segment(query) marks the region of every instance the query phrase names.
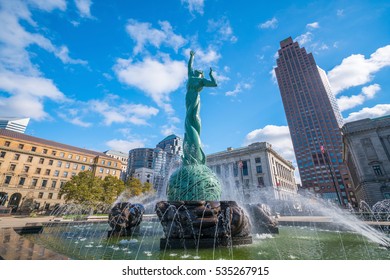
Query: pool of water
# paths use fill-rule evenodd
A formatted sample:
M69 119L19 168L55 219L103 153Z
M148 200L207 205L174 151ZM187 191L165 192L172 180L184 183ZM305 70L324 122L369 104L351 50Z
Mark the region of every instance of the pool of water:
M55 225L45 227L43 233L25 236L34 242L74 259L81 259L90 260L97 259L166 260L187 259L192 260L197 259L204 260L223 259L254 260L314 260L329 259L340 260L344 259L353 260L390 260L390 250L375 243L356 233L341 231L333 231L320 229L313 227L279 226L279 235L259 234L253 235L253 245L233 246L222 248L194 249L166 250L160 250L160 238L164 236L160 224L155 221L144 222L139 231L128 237L108 237L107 232L111 229L106 223L72 223L65 225Z

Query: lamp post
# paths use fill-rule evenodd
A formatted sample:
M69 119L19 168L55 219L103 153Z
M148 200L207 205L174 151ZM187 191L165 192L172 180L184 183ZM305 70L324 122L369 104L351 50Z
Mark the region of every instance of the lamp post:
M345 206L341 199L341 197L337 187L336 184L334 176L330 163L328 155L328 153L325 149L323 145L322 144L320 148L323 155L324 155L325 161L327 164L329 171L330 174L332 179L333 185L335 189L338 201L340 205L341 206Z

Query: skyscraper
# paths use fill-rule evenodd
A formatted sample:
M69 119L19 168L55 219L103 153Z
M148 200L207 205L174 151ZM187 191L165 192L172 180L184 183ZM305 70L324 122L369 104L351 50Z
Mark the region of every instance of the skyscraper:
M308 53L289 37L281 42L278 52L277 65L275 71L285 111L302 182L302 187L314 191L326 199L337 200L344 204L348 203L353 193L349 180L348 170L342 159L342 136L341 132L342 118L325 72L317 66L312 54Z

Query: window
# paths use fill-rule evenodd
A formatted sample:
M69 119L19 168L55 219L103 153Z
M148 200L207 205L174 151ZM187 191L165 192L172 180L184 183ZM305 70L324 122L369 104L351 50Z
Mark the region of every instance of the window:
M62 181L61 180L60 187L61 188L63 188L66 182Z
M77 155L76 158L76 160L79 160L80 158L81 157Z
M43 179L45 180L42 180L42 185L41 186L42 188L46 188L48 180L47 179Z
M57 156L56 155L57 152L53 150L51 153L53 156Z
M54 160L53 162L53 160L49 160L48 166L49 164L50 166L53 165Z
M74 170L77 170L78 166L78 164L74 164L73 167Z
M255 157L255 163L261 163L261 158L257 157L256 159Z
M105 160L103 160L101 162L103 166L105 164Z
M68 175L68 172L66 171L63 172L63 176L65 179Z
M74 176L76 176L76 172L72 172L71 174L72 178Z
M32 162L33 158L32 156L28 156L27 161L28 162Z
M85 156L83 159L83 162L86 162L87 158Z
M34 146L32 146L31 149L32 152L35 152L36 151L36 147Z
M10 184L12 177L13 176L6 176L5 179L4 184Z
M65 167L68 168L70 167L70 163L68 162L66 162Z
M2 151L0 153L0 158L4 158L6 154L6 152Z
M110 170L108 169L106 169L106 174L109 174L110 172ZM149 174L148 176L150 176Z
M47 149L43 149L42 153L43 151L43 154L47 154L48 152L48 150Z
M64 158L62 157L64 157L64 153L62 151L60 154L60 157Z
M257 178L258 182L258 185L259 187L264 186L264 178L263 177L259 177Z
M85 170L85 166L83 164L81 167L82 172L83 171Z
M19 149L23 149L24 147L24 145L23 144L19 144L18 147Z
M256 166L256 170L257 174L263 173L262 168L262 166L260 165L258 166Z
M68 157L68 159L71 159L72 158L72 154L69 154Z
M59 170L55 170L53 176L58 177L59 175Z
M111 161L109 161L108 164L108 166L111 166Z
M5 142L4 146L9 147L10 145L10 141L5 141Z
M31 186L35 187L37 185L38 179L34 178L32 181Z
M24 172L28 173L26 172L28 172L30 167L28 166L24 166L23 171Z
M19 160L20 156L20 154L15 154L13 159L15 160Z
M116 174L116 170L113 170L112 173L114 176Z
M116 163L113 165L116 167L119 165Z
M39 160L39 164L43 164L44 162L44 158L40 158Z
M42 199L40 198L43 198L44 193L43 192L39 192L38 197L38 198Z
M16 167L16 164L11 164L9 168L9 171L15 171Z
M60 195L59 193L57 196L57 199L61 199L62 197L61 193Z
M378 165L374 165L373 168L375 175L380 176L384 175L383 174L380 166Z
M99 173L103 173L104 171L103 167L102 169L101 167L99 170Z
M248 168L247 161L242 161L242 171L244 176L248 176Z
M50 169L46 169L45 174L46 175L50 175L51 170Z
M21 177L19 181L19 185L22 186L24 185L25 181L25 180L27 178Z
M48 199L52 199L53 197L53 193L49 193L48 195Z
M57 163L57 167L61 167L62 165L62 161L58 161Z

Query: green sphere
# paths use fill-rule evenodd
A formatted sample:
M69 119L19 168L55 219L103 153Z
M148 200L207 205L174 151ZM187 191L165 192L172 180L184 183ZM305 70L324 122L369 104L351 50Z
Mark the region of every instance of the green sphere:
M169 201L200 201L198 200L216 201L220 200L222 190L220 182L212 170L205 165L200 164L198 165L186 165L182 166L172 174L169 180L167 190L167 197Z

